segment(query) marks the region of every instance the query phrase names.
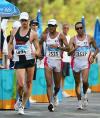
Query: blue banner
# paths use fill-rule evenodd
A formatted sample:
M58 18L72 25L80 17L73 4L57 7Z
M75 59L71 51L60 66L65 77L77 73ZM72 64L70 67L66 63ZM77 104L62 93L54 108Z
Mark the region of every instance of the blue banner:
M99 49L100 51L100 23L98 18L97 18L95 23L94 34L94 38Z
M42 15L40 10L38 10L36 19L38 22L39 23L37 32L39 37L39 40L42 34Z
M85 20L84 16L83 15L81 21L84 27L84 31L86 34L86 31Z
M0 0L0 17L9 17L19 15L20 13L19 9L13 4L5 0Z

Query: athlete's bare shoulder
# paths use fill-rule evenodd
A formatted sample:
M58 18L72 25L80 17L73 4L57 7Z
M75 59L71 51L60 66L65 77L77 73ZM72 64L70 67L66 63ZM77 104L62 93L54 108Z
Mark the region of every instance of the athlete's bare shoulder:
M45 33L45 31L42 35L41 39L45 41L46 41L48 33Z
M31 34L33 35L37 35L37 32L31 29Z
M77 36L73 36L70 38L70 42L73 43L75 41L75 37Z
M11 31L11 35L15 36L16 32L17 34L18 29L14 29Z
M94 40L94 39L91 35L87 34L87 37L90 44L95 41Z

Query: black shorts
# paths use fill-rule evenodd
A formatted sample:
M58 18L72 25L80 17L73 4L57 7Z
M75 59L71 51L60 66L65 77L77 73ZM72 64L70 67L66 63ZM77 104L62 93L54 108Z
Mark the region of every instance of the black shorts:
M32 67L35 66L35 59L29 59L31 60L18 61L15 62L14 67L15 69L19 69Z
M64 77L69 76L70 76L70 63L68 62L62 62L62 74Z

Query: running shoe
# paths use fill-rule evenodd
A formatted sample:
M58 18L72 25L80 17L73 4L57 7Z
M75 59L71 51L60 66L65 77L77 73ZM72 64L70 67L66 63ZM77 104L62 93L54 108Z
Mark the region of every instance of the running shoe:
M59 102L58 97L56 96L54 96L54 106L58 106Z
M63 98L64 97L70 97L70 95L64 91L62 91Z
M87 97L83 97L82 101L83 101L82 105L84 106L82 107L87 107L88 105L88 98Z
M14 109L17 110L18 110L21 105L22 105L22 101L18 98L14 106Z
M48 109L50 112L54 112L54 107L52 103L51 102L48 106Z
M18 110L18 114L24 115L24 107L20 106Z
M88 95L90 92L91 94L91 89L89 87L87 90Z
M82 110L83 108L82 101L80 99L78 102L77 109Z

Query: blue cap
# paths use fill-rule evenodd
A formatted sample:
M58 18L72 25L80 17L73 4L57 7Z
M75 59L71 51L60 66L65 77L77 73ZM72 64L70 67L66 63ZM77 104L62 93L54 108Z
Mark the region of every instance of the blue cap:
M33 18L30 22L30 25L34 24L38 25L38 21L34 19Z

